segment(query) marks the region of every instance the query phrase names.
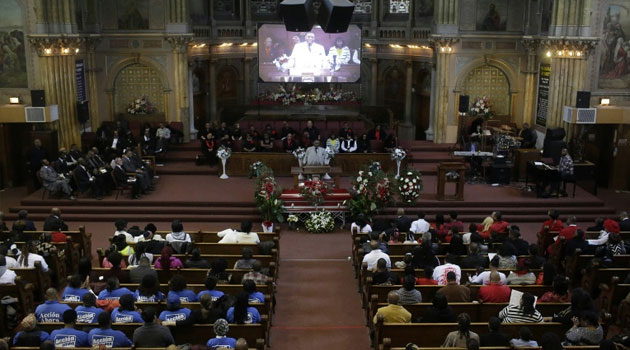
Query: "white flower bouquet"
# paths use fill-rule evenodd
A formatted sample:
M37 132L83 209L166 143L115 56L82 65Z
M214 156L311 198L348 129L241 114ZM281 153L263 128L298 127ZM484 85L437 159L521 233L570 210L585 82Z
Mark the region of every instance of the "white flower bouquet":
M325 150L326 159L328 160L332 160L335 157L336 153L334 150L328 147L326 147Z
M421 173L416 170L411 169L404 172L401 175L397 180L397 190L401 201L405 203L412 203L416 201L419 197L423 187Z
M297 216L292 214L288 216L287 221L287 222L292 223L297 223L299 220Z
M127 109L127 113L135 115L142 114L151 114L156 111L155 110L155 109L152 105L146 98L147 97L143 97L135 99L132 103L131 103Z
M217 154L216 154L219 159L227 159L231 157L232 152L231 148L222 146L217 150Z
M471 111L471 115L479 115L488 117L491 116L490 104L488 102L487 96L482 96L484 97L478 97L476 101L473 104L470 111Z
M306 155L305 149L301 147L298 147L298 148L294 150L292 154L294 155L299 162L301 162L305 159Z
M405 158L407 154L405 150L397 147L397 148L394 149L391 154L391 159L395 161L401 161Z
M315 212L311 213L309 218L305 221L305 226L308 232L313 233L322 233L331 232L334 228L334 219L331 214L331 213L325 210L319 212Z

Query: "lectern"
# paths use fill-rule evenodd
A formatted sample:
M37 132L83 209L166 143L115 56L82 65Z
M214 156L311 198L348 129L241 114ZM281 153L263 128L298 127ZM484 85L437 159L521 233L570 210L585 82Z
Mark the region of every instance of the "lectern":
M438 167L438 177L437 200L451 200L464 201L464 190L466 166L464 163L458 162L441 162ZM445 195L445 187L447 182L456 183L456 190L454 195Z

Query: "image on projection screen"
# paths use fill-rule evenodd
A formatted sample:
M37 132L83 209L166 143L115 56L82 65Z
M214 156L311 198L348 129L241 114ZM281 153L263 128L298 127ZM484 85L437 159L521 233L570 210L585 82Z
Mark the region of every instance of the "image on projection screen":
M346 33L325 33L319 26L315 26L310 32L288 32L283 24L264 24L259 27L258 32L259 79L263 82L325 82L354 83L360 81L361 43L361 29L356 25L350 25Z

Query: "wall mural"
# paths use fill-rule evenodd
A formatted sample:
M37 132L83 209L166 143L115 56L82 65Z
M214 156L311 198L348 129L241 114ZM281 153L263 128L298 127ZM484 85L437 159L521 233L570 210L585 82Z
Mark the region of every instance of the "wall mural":
M509 114L510 106L510 97L509 93L510 89L509 83L506 75L498 68L493 66L485 65L473 69L468 75L462 87L462 94L470 95L471 103L480 97L487 96L492 113L500 116Z
M479 31L505 31L508 17L508 0L479 0L477 3L477 22L476 29Z
M0 1L0 88L27 88L28 84L25 53L22 11L18 3L12 0Z
M630 88L630 39L626 33L630 33L630 2L626 0L625 4L613 4L609 5L603 19L603 29L600 46L599 88L606 89L626 89Z
M149 0L117 0L118 18L118 29L137 30L149 29Z

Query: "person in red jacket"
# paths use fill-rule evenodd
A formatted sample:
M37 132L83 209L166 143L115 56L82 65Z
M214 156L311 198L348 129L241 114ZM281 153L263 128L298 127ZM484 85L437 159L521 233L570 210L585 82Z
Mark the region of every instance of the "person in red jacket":
M564 237L566 242L574 238L578 228L576 224L576 217L574 216L570 216L567 220L567 222L568 226L562 229L559 234L559 237Z
M559 219L559 212L556 210L550 210L548 213L549 219L544 222L540 231L541 232L558 232L562 230L564 226L562 220Z
M507 233L507 231L509 227L510 226L508 222L502 220L502 213L499 211L495 211L492 213L492 217L494 221L492 225L490 227L490 232L497 232L498 234Z
M484 286L480 287L478 293L480 302L493 303L505 303L509 301L511 293L511 288L502 284L500 276L498 272L494 271L490 273L489 284Z

